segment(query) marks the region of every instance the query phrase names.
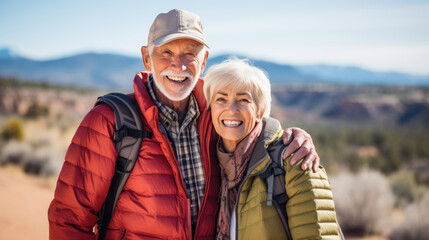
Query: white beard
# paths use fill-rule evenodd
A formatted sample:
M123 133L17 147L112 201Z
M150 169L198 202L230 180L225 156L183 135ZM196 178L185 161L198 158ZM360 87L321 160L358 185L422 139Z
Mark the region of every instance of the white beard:
M153 63L152 58L150 58L152 69L152 76L154 80L156 87L160 90L162 94L168 98L173 101L181 101L189 97L195 86L198 81L198 79L200 75L200 70L199 68L195 75L193 75L189 72L187 71L180 73L175 72L171 70L165 70L160 73L160 77L171 75L181 77L186 77L190 78L188 80L192 82L192 85L188 87L181 90L180 92L180 96L176 97L170 95L163 86L160 85L158 81L155 73L156 71Z

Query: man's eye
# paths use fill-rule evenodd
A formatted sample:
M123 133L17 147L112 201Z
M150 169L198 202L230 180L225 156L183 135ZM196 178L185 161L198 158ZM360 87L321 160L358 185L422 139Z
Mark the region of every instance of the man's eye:
M171 55L172 54L171 51L167 50L166 50L162 52L164 56L165 55Z
M187 53L186 52L184 56L188 59L191 60L195 59L197 55L191 52Z

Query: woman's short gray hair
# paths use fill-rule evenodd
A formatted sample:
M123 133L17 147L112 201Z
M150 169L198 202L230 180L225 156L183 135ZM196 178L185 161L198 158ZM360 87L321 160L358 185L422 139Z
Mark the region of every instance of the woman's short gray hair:
M204 91L205 97L209 106L212 101L215 94L220 89L226 87L242 90L249 90L256 103L258 114L264 111L263 117L267 117L270 115L271 105L271 88L270 83L265 72L257 67L250 65L248 60L244 59L228 59L223 62L210 67L204 77Z

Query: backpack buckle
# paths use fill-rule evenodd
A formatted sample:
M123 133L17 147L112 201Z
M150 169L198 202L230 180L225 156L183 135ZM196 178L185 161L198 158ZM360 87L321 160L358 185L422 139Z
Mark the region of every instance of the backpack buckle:
M114 133L113 138L114 142L118 142L119 141L125 137L128 136L129 128L128 129L127 125L123 125L120 129L114 131Z

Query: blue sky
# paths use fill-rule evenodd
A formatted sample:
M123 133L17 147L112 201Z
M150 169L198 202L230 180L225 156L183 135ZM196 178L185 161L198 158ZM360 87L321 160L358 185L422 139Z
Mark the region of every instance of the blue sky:
M236 53L255 58L268 60L286 64L319 64L352 65L380 71L397 71L416 74L429 74L429 1L417 0L363 0L359 1L341 0L332 0L318 1L314 0L296 1L283 0L243 1L239 0L195 1L150 1L140 0L106 1L84 0L62 1L40 0L36 1L10 0L0 0L0 48L7 47L23 55L36 59L48 59L72 55L88 51L120 53L131 56L140 56L140 46L147 44L147 33L156 15L174 8L182 8L198 14L202 18L207 40L211 46L211 56L226 53Z

